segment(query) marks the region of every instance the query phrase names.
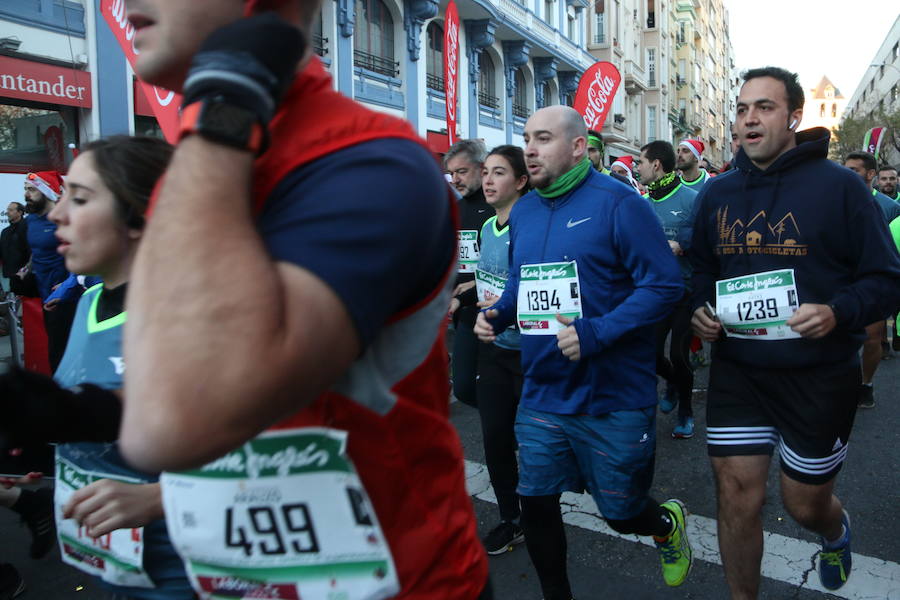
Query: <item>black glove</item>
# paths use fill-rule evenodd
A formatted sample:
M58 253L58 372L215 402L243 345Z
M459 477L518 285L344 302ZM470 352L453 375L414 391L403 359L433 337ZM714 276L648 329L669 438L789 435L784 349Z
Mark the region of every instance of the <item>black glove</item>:
M82 384L69 389L63 388L49 377L14 366L0 376L0 445L7 447L25 446L43 442L112 441L117 440L122 406L119 397L113 392L91 384Z
M264 127L273 117L277 105L292 81L297 65L305 50L307 44L302 32L270 11L262 14L238 20L216 30L204 41L194 58L183 87L184 106L211 97L220 97L229 103L254 112Z

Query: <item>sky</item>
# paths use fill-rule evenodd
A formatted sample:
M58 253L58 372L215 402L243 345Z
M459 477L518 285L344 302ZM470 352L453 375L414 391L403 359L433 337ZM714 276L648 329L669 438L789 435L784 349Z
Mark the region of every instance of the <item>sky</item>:
M730 17L730 33L738 71L769 65L779 66L798 73L805 92L817 85L823 75L827 76L845 97L849 100L899 13L897 0L723 0Z

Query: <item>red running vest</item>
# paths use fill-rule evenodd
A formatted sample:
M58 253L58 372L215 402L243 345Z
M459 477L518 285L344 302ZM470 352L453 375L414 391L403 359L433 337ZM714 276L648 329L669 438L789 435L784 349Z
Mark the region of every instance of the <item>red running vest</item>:
M441 284L419 303L392 317L343 379L311 405L272 429L323 426L348 431L348 452L367 491L392 552L401 586L400 600L475 600L484 588L488 571L486 556L477 535L473 507L466 490L461 444L448 419L449 379L444 334L454 263L450 263ZM282 178L303 165L346 147L375 139L403 138L425 145L406 121L366 109L333 89L330 77L316 56L294 82L269 128L271 137L269 150L256 161L253 194L257 214ZM448 188L448 201L456 221L456 205Z

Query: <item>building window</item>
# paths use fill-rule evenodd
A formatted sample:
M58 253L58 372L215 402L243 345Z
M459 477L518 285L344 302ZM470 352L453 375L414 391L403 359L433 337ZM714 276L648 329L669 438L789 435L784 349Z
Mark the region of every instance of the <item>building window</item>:
M598 0L595 4L594 31L594 36L593 38L594 44L606 44L606 25L604 0Z
M891 101L892 103L896 101L898 97L898 86L895 84L891 89Z
M649 143L657 139L656 126L656 113L657 109L656 106L649 106L647 110L648 119L647 126L647 139Z
M677 34L676 39L677 44L686 44L687 28L687 22L683 20L679 22L679 26Z
M572 15L568 15L567 24L567 37L571 40L575 40L576 36L575 31L576 31L575 26L575 19Z
M486 51L479 52L479 72L478 95L479 104L486 107L494 109L500 109L499 100L496 95L495 80L495 69L493 61Z
M681 124L685 124L687 120L686 117L686 110L687 108L686 103L686 99L682 98L679 101L679 121Z
M441 26L434 22L431 22L426 31L427 42L426 57L426 87L441 92L445 92L445 87L443 75L443 53L444 31Z
M380 0L356 0L357 25L354 34L354 65L386 76L395 77L399 74L399 63L394 60L394 26L393 19L386 5Z
M899 58L900 58L900 41L893 46L892 53L892 60L895 61Z
M554 0L544 0L544 20L548 25L553 26L554 21L553 17L554 7Z
M316 54L323 57L328 52L327 47L328 39L324 37L323 18L322 14L320 11L314 26L315 27L312 38L313 44L313 49Z
M648 84L651 88L656 86L656 48L647 48L647 64Z
M0 103L0 155L2 159L3 171L9 173L23 173L46 170L65 171L70 154L67 149L69 143L78 144L78 111L75 107L52 105L27 101L11 100L3 100L14 104Z
M820 117L825 117L826 108L825 103L821 103L820 108Z
M527 89L524 75L519 67L514 73L514 79L515 89L512 107L513 115L522 119L528 119L530 112L527 106Z
M655 23L655 0L647 0L647 28L654 28L656 24Z
M550 85L546 81L542 85L542 104L541 108L552 105L552 94Z
M832 118L836 118L837 116L837 108L836 103L833 103L831 107L831 116Z

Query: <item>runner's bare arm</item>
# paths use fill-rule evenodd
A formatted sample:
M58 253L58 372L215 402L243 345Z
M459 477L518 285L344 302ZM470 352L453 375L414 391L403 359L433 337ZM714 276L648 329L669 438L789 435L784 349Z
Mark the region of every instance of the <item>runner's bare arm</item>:
M308 404L344 372L359 352L360 343L346 309L335 293L316 276L297 266L272 261L255 229L251 214L249 189L253 155L190 136L178 146L134 264L128 298L129 317L125 337L126 375L124 415L120 441L125 458L145 471L173 470L200 465L230 450L268 426Z

